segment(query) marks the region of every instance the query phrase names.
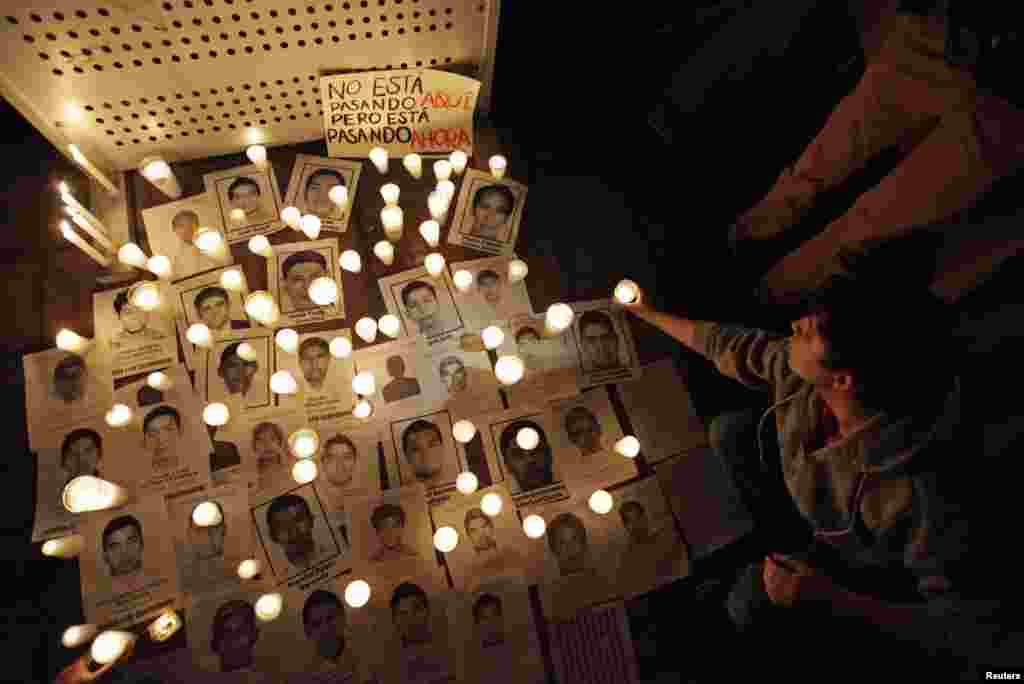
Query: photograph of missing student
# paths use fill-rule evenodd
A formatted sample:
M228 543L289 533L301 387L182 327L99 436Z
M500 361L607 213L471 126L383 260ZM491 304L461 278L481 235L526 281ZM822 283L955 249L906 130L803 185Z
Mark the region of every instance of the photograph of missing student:
M510 406L541 404L557 399L576 396L580 388L580 357L574 334L571 328L558 337L544 338L544 314L531 316L519 316L510 320L503 328L505 336L503 343L496 352L500 355L518 355L524 363L524 377L515 385L504 388Z
M293 405L301 403L314 427L321 421L335 419L351 413L356 401L352 386L354 362L352 357L340 360L330 354L330 344L336 337L344 337L351 340L351 331L347 328L300 334L297 353L285 353L275 345L274 350L277 368L289 371L299 384L299 392L291 396L283 396L278 399L282 405Z
M170 389L162 391L150 387L145 378L115 390L114 401L132 409L132 421L120 430L130 436L129 448L116 452L110 452L106 459L106 476L123 486L134 487L139 494L154 493L171 494L206 485L210 482L210 455L213 449L208 431L202 419L202 404L192 389L185 367L180 364L162 370L174 384Z
M493 254L511 255L514 251L528 188L522 184L507 178L497 180L490 173L468 168L462 181L449 232L448 243L462 245Z
M454 485L457 476L466 466L460 458L452 432L453 422L449 411L443 410L436 412L411 417L391 423L391 435L398 464L398 482L402 485L413 483L423 483L430 491Z
M240 266L228 266L175 281L173 285L176 328L186 363L192 371L195 367L194 355L202 351L187 340L186 333L190 325L202 323L208 326L214 339L218 339L234 331L246 330L253 327L244 309L244 303L249 291L244 272ZM227 270L236 270L242 275L242 288L238 291L229 291L220 284L221 275Z
M356 643L349 615L353 610L344 603L344 590L351 576L342 575L309 585L283 589L284 610L278 620L284 623L292 635L292 641L288 648L280 653L281 669L287 673L282 681L288 684L354 684L359 681L359 664L362 658L360 644Z
M239 331L227 334L221 339L214 341L212 348L196 352L196 390L207 403L219 402L227 404L233 416L238 416L247 411L270 408L275 404L270 388L270 378L277 369L273 365L275 359L273 331L265 328L254 328L247 331ZM245 359L238 350L244 342L252 348L253 356Z
M656 477L650 477L613 490L614 509L605 516L611 523L611 545L618 549L618 557L614 561L618 588L627 598L645 593L674 580L687 576L690 571L686 548L676 528L671 510Z
M314 482L299 485L282 476L269 492L265 490L251 497L251 514L267 572L279 583L337 563L343 550L337 531L332 528Z
M230 250L226 247L227 239L224 235L223 223L214 201L205 193L141 210L151 254L167 256L171 260L173 280L186 278L198 273L231 264L234 260ZM212 229L222 234L226 246L216 254L206 254L198 249L193 241L200 227Z
M431 345L455 338L465 329L465 322L453 298L453 286L446 270L442 277L432 278L423 266L378 279L379 286L388 312L398 317L402 324L402 336L414 337L421 336Z
M280 192L272 166L268 165L266 169L261 169L254 165L249 165L203 175L203 179L207 193L215 204L230 244L246 243L254 235L268 235L286 228L279 216L283 207Z
M93 294L95 341L105 353L109 361L114 378L136 375L169 366L177 361L177 345L174 332L170 290L168 284L157 281L160 287L161 305L157 308L148 312L130 302L131 286Z
M552 437L558 461L570 489L574 489L577 482L583 480L592 480L597 486L606 488L636 476L637 472L635 461L618 454L614 449L615 444L624 436L605 387L596 387L581 394L576 398L550 403L549 408L558 429Z
M35 448L37 440L46 438L51 429L67 425L90 416L105 413L112 403L113 385L110 369L98 346L94 345L81 354L52 349L23 356L25 387L26 410L30 444Z
M666 359L642 367L640 379L618 385L618 391L624 407L630 418L635 435L640 442L644 459L649 464L655 464L677 454L709 445L706 426L694 408L689 392L672 359Z
M296 458L289 450L288 437L296 431L309 425L306 415L298 408L278 407L246 413L240 420L229 422L232 436L240 452L243 466L251 472L254 493L269 491L277 482L291 478L290 470Z
M432 539L433 534L425 498L426 492L422 485L416 484L387 490L371 496L354 498L348 508L350 515L350 535L354 560L367 565L367 571L379 575L400 572L411 566L428 566L436 568L436 559Z
M473 330L481 330L490 325L496 325L520 315L531 315L533 311L525 281L510 284L508 280L508 263L514 259L515 255L484 258L450 264L450 272L454 274L459 270L467 270L473 275L473 284L468 292L453 291L457 306L464 315L467 327Z
M74 530L82 517L66 511L62 498L64 487L75 477L86 475L109 478L108 463L114 453L132 453L139 444L126 430L109 428L101 414L81 421L39 432L32 446L37 460L36 509L32 540L37 541L62 536Z
M457 674L456 645L452 639L449 617L454 596L443 583L443 576L434 571L396 575L376 582L368 605L352 612L353 621L366 655L364 681L373 681L382 684L440 684L454 681Z
M375 418L382 419L404 416L437 409L443 404L441 380L433 375L425 357L426 346L417 337L376 344L354 352L352 356L356 373L369 372L374 376L376 391L370 398L375 410Z
M246 485L242 483L204 490L167 498L168 519L171 525L181 591L191 594L207 594L239 584L237 569L241 561L252 556L252 536ZM198 505L209 502L215 506L221 519L214 524L205 526L197 525L193 518L193 512Z
M443 503L432 507L431 512L435 527L451 526L459 533L459 543L455 549L444 556L456 590L474 591L479 584L495 577L522 577L530 568L528 539L524 534L507 486L498 483L467 496L454 491ZM484 495L492 492L501 496L504 504L498 515L493 517L486 515L479 505Z
M557 428L550 413L545 407L527 406L495 413L477 416L472 419L482 437L490 475L494 482L505 482L518 506L522 507L537 499L546 500L568 496L553 440ZM536 432L537 445L528 450L521 446L517 437L523 430Z
M537 633L532 614L527 586L521 577L488 581L470 591L458 593L452 622L460 644L464 646L459 650L460 682L493 682L497 684L542 684L547 681Z
M451 413L454 420L479 413L497 411L503 408L500 392L500 384L494 374L490 359L485 351L465 351L458 340L453 340L431 348L425 362L440 383L442 405Z
M332 522L337 518L336 527L347 524L345 513L348 501L356 497L374 494L381 491L380 453L386 454L385 463L393 459L391 439L377 426L356 425L350 418L318 424L317 429L320 439L320 449L317 456L319 471L317 486Z
M151 496L115 509L93 513L79 518L79 533L85 538L85 547L79 559L83 606L86 622L108 626L134 624L169 607L178 608L179 588L172 541L168 528L167 513L163 497Z
M610 300L587 301L570 303L575 315L573 326L581 364L581 389L611 382L637 379L640 375L640 368L632 334L623 309L612 304Z
M303 215L312 214L320 217L322 230L333 231L343 233L347 231L351 215L351 208L356 196L362 166L361 162L339 159L334 159L301 154L295 157L286 197L285 206L295 206ZM330 192L336 185L347 188L349 200L345 207L339 207L330 200Z
M268 288L280 308L280 321L274 326L278 328L343 318L345 314L344 296L340 274L338 240L334 238L276 245L274 255L267 260L268 274ZM329 277L336 283L338 290L336 303L327 305L316 305L309 295L310 285L319 277Z

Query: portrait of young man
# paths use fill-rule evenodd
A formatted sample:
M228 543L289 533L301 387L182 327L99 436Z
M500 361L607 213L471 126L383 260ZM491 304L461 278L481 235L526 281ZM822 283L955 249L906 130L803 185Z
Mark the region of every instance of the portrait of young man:
M275 422L263 421L254 426L251 437L259 488L263 488L270 479L278 472L282 470L289 461L286 445L286 439L283 431Z
M60 360L54 368L52 379L51 396L65 404L70 404L81 401L85 395L89 373L85 360L81 356L71 353Z
M289 575L307 569L315 563L326 558L336 551L317 540L315 519L309 504L304 497L294 494L286 494L273 499L266 513L266 523L270 540L275 543L286 559L290 567L282 572Z
M337 434L327 440L322 448L321 459L325 478L329 486L341 489L351 488L355 483L355 471L359 456L356 445L350 438L343 434Z
M345 637L346 623L345 611L342 602L334 593L321 589L317 589L309 594L303 606L302 613L303 631L307 639L315 645L315 654L304 671L311 673L335 673L345 676L354 676L357 668L357 659Z
M518 420L509 424L502 430L499 440L499 448L507 470L511 473L520 492L526 492L554 484L553 457L552 448L545 432L539 424L531 420ZM537 447L529 450L523 449L516 440L516 436L522 428L530 428L536 431L540 438Z
M435 422L423 419L417 419L404 428L401 435L402 454L415 479L430 486L444 481L448 477L454 478L452 471L456 466L448 463L448 446L442 431Z
M472 609L476 636L482 648L487 649L503 645L505 641L505 632L503 604L501 598L491 593L483 593L474 601Z
M383 503L374 508L371 514L370 522L376 534L378 549L369 557L372 562L381 562L416 558L420 555L405 540L407 518L404 510L400 505L389 503Z
M168 405L161 405L147 413L142 423L143 439L143 447L150 457L153 471L158 472L177 468L181 463L178 447L182 435L181 420L181 415L176 409Z
M305 205L306 213L317 215L322 219L332 219L336 220L342 218L344 214L344 210L333 203L330 198L330 191L337 186L345 187L345 179L338 170L326 168L321 168L312 172L307 179L303 191L303 198Z
M101 477L100 467L103 453L101 436L94 430L87 428L79 428L67 434L62 441L60 453L60 465L65 474L59 495L62 496L64 487L74 478L85 475Z
M211 634L210 649L219 659L220 672L252 671L254 663L254 652L259 635L259 631L253 606L246 601L235 599L222 604L217 610L211 625Z
M231 318L231 302L229 292L224 288L218 285L205 287L198 292L193 301L195 310L199 321L207 325L212 333L225 332L238 329L245 329L250 327L248 320L236 320Z
M239 355L238 350L242 342L238 341L228 345L220 354L217 373L223 382L228 395L239 395L243 398L247 398L253 388L253 380L259 369L259 364L257 360L247 361Z
M262 194L260 186L257 180L246 176L242 176L229 183L227 190L227 197L229 205L229 212L236 209L241 209L244 214L244 219L237 223L242 226L258 225L274 219L274 211Z
M108 522L102 533L102 557L112 581L112 592L123 593L136 587L141 578L143 567L144 540L141 523L134 515L122 515Z
M320 393L325 392L332 359L328 342L320 337L311 337L304 340L299 346L298 350L299 366L307 387L311 392Z
M587 569L588 553L589 549L586 529L581 519L573 513L565 512L558 515L548 524L547 533L547 538L550 549L557 562L560 574L566 576L582 572Z
M503 284L501 276L495 271L490 269L484 269L477 273L476 280L479 292L486 303L495 308L502 302Z
M187 585L192 585L219 579L225 572L224 558L227 523L223 507L217 501L211 501L220 513L221 520L216 525L197 526L190 513L188 517L185 547L188 558L184 563Z
M420 334L427 336L439 334L444 331L444 322L441 312L436 288L430 283L420 280L415 280L402 288L400 298L407 318L415 323Z
M497 184L481 187L475 192L472 203L471 224L468 232L472 235L498 241L507 240L507 233L508 221L514 210L516 198L511 189L506 186Z
M318 251L310 250L303 250L288 255L280 265L281 291L281 312L286 313L316 308L320 307L313 302L309 295L309 289L312 282L317 278L329 275L327 258Z
M123 290L114 297L113 307L121 327L111 336L111 345L115 348L140 345L150 341L162 340L166 337L165 333L151 327L151 316L149 312L135 306L129 299L128 290Z
M578 324L584 368L588 371L594 371L614 369L622 366L620 355L620 343L613 320L604 312L593 310L583 312L580 316Z
M584 463L591 457L597 455L602 449L601 439L602 433L600 424L596 416L587 408L583 406L575 406L566 413L564 420L564 428L570 442L580 451Z
M462 360L456 356L447 356L442 358L438 365L438 370L443 386L450 396L460 394L466 391L468 387L468 374L465 366Z
M171 220L170 234L174 236L174 248L167 256L171 260L174 277L178 278L213 269L223 265L226 259L216 259L204 253L195 246L194 241L195 236L200 226L200 218L198 213L191 209L184 209L176 212Z

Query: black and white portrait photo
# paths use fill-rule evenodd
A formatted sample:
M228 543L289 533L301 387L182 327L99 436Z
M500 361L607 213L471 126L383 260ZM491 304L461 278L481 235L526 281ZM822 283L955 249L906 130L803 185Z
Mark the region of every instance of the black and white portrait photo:
M197 681L244 682L254 684L276 684L282 680L282 654L288 654L295 637L295 625L286 623L283 615L270 623L257 619L255 605L263 592L258 589L247 590L238 587L223 589L215 592L188 596L185 609L189 632L188 645ZM202 676L203 672L216 674L212 676ZM281 594L290 596L285 589ZM285 610L291 608L286 601Z
M617 453L614 449L616 444L624 435L605 387L597 387L586 391L574 398L551 402L548 406L557 429L553 436L553 442L562 473L571 486L574 482L584 479L593 480L597 486L606 488L636 476L635 462Z
M252 325L245 311L244 303L249 291L243 269L237 267L221 267L193 276L177 280L173 284L175 313L179 338L189 368L194 369L194 356L199 349L188 341L186 334L189 327L197 323L203 323L209 328L214 339L218 339L234 331L249 329ZM229 290L220 283L222 274L228 270L236 270L242 275L242 287L238 290Z
M110 369L99 347L95 345L81 353L66 352L57 348L23 356L26 409L30 445L34 446L39 439L46 439L50 428L61 427L107 410L112 402L113 383Z
M351 412L356 400L352 387L354 372L354 362L352 357L341 359L335 358L330 352L330 345L336 338L341 337L351 340L351 331L347 328L300 334L296 353L286 353L275 347L276 363L279 369L289 371L299 384L299 391L294 397L281 397L282 404L301 404L313 423L344 413Z
M510 179L496 180L490 173L468 168L462 183L449 234L449 243L459 244L493 254L509 255L513 253L518 235L522 212L526 199L527 187Z
M462 349L459 341L453 340L430 348L427 362L435 378L440 381L440 396L444 406L455 418L503 409L500 391L500 384L494 374L490 360L485 351L469 351Z
M299 486L252 507L252 515L273 576L282 579L306 572L319 563L338 556L341 550L327 519L325 511L312 483Z
M272 166L262 169L254 165L250 165L204 175L203 179L207 191L215 203L230 244L241 243L256 235L268 235L285 227L279 215L283 207L279 190Z
M402 484L420 482L432 489L454 483L462 467L452 433L452 419L446 410L396 421L390 425L398 462L399 480Z
M299 209L302 214L312 214L320 217L322 230L333 231L343 233L347 231L351 214L351 208L356 196L358 183L361 173L361 162L300 154L295 157L286 198L286 206L293 206ZM339 186L347 189L349 201L341 208L330 199L331 190Z
M174 363L177 358L177 345L174 334L173 321L173 308L170 304L169 286L160 282L161 304L154 310L144 310L131 302L131 286L93 294L94 320L97 340L103 348L107 349L114 377L133 375L165 367Z
M270 290L279 305L281 314L281 327L345 317L344 301L338 263L339 252L336 238L293 243L276 247L274 255L268 261L268 282ZM312 299L309 292L311 284L319 277L330 277L339 288L336 303L318 306Z
M350 530L353 554L356 560L372 564L385 564L389 567L403 567L433 561L432 531L425 499L425 491L422 485L412 485L388 490L368 496L352 498L350 508Z
M612 307L611 302L606 301L578 302L570 304L575 314L573 328L578 348L582 374L581 388L640 377L640 369L634 341L623 311Z
M471 330L481 330L490 325L498 325L516 316L532 314L532 307L524 279L514 284L510 283L508 277L508 264L515 256L500 256L453 263L449 266L452 273L462 270L468 271L473 279L471 287L465 292L453 291L459 311L463 313L466 324Z
M197 353L197 388L209 403L222 402L241 411L270 407L273 400L269 385L270 378L277 369L272 367L274 361L272 332L261 328L255 328L249 331L239 331L226 335L222 339L214 341L213 346ZM252 349L252 356L240 354L242 343L247 343Z
M207 194L196 195L142 210L142 214L151 253L169 257L172 267L172 277L176 280L233 263L231 252L226 247L215 254L204 253L195 246L194 239L199 228L208 228L219 232L225 240L222 220L215 204Z
M485 581L471 591L460 593L457 611L454 619L459 636L461 663L460 674L462 681L491 682L502 684L540 684L547 681L537 633L533 620L527 586L523 579L511 577Z
M247 487L243 483L215 488L168 498L167 503L169 517L173 531L176 561L182 590L191 594L208 593L238 583L237 568L241 560L252 557ZM212 525L198 526L193 518L193 513L198 505L212 503L219 515L219 521Z
M448 276L433 278L427 273L425 268L421 267L378 279L388 312L398 317L402 323L403 334L412 337L423 336L429 344L434 344L451 338L464 329L465 322L453 298L453 287Z
M244 466L253 473L253 487L256 492L267 492L272 495L271 489L281 483L291 481L290 469L296 458L289 452L288 437L296 431L309 425L306 414L299 408L282 406L248 412L235 424L233 420L229 425L238 425L233 430Z
M511 405L516 406L544 403L557 399L574 396L579 393L581 369L579 352L574 333L571 329L556 337L544 337L544 314L518 316L511 319L502 327L505 337L498 351L499 355L518 355L524 364L524 377L520 382L504 389Z

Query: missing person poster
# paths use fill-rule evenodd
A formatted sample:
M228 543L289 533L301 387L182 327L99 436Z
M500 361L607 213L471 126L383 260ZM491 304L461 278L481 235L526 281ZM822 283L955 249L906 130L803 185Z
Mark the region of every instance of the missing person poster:
M291 373L298 383L300 391L294 395L279 397L279 402L286 406L301 403L314 427L320 423L350 416L357 399L352 388L352 381L355 374L353 356L343 359L335 358L330 352L330 345L336 338L341 337L351 340L351 331L346 328L299 334L297 351L293 353L283 351L279 346L275 345L273 351L276 356L276 367Z
M613 447L624 436L605 387L598 387L587 391L575 398L553 402L550 406L553 422L558 427L552 436L557 459L571 490L581 481L593 481L597 486L606 488L636 476L637 472L634 460L617 453Z
M459 473L466 469L466 462L452 434L453 420L447 409L423 414L407 415L390 423L390 429L398 475L398 483L403 486L412 483L423 483L432 494L453 488Z
M508 320L520 315L531 315L533 311L524 279L512 285L508 278L508 264L517 257L510 255L453 263L449 267L452 274L462 270L468 271L472 277L472 285L467 292L454 291L456 305L465 317L467 327L472 330L482 330L491 325L499 325Z
M480 82L460 75L434 69L406 69L321 76L320 91L323 102L324 130L329 157L365 158L373 147L383 147L393 159L399 159L409 153L449 152L456 149L473 154L473 122Z
M544 337L544 314L529 316L519 316L512 319L503 327L504 340L498 351L498 355L518 355L524 365L524 375L518 384L503 388L511 407L535 404L544 404L550 401L578 395L580 390L581 364L579 351L574 331L570 328L557 337Z
M284 229L286 224L279 218L283 207L280 193L273 167L268 164L264 170L253 164L203 175L206 191L213 201L230 244L246 243L251 237L258 235L268 235Z
M220 213L209 195L205 193L141 210L151 254L167 256L171 262L173 279L186 278L199 273L233 263L233 256L226 246L227 242ZM195 247L194 240L199 227L212 229L221 234L224 247L215 254L208 254Z
M430 346L456 338L465 328L465 321L456 304L453 293L454 287L447 272L436 278L429 275L424 266L377 279L388 313L398 317L401 323L401 336L422 336Z
M94 328L96 332L96 341L109 361L114 379L146 373L177 363L177 343L175 337L170 289L166 283L154 281L160 290L160 305L152 310L145 310L135 305L131 300L132 286L93 294L94 318Z
M187 340L187 331L190 326L197 323L205 324L209 329L213 338L218 339L234 331L250 329L253 325L245 311L245 298L250 294L244 271L240 266L221 267L199 274L174 281L172 287L174 294L175 321L179 339L186 363L190 370L195 370L194 356L201 349ZM221 284L224 272L236 271L241 279L240 289L230 290Z
M286 206L293 206L299 209L302 215L312 214L320 218L322 230L343 233L347 231L351 216L351 208L357 196L357 186L362 170L362 162L341 160L301 154L295 156L286 199ZM348 201L343 204L336 204L331 198L331 190L340 186L346 190Z
M394 460L390 436L381 430L379 426L358 425L350 420L338 420L320 424L317 429L321 441L317 457L319 472L317 484L330 518L336 523L335 527L346 526L344 537L349 538L347 516L348 502L356 498L377 493L382 490L381 465L381 456L386 464Z
M507 486L503 484L496 484L469 495L454 492L439 500L435 499L430 511L436 528L451 526L459 534L459 542L454 550L444 555L454 586L460 590L475 591L480 584L501 577L522 577L530 570L529 539L524 534ZM485 515L480 504L482 498L489 493L498 494L504 503L500 512L494 516Z
M134 485L140 494L153 493L171 494L207 485L210 480L210 455L213 449L207 428L202 418L202 408L183 365L179 364L163 370L173 384L168 390L155 390L144 379L127 385L115 391L115 401L132 409L132 419L127 425L118 429L130 436L129 448L109 455L107 472L111 480L127 486Z
M441 386L440 405L449 411L455 421L479 413L502 410L503 406L500 392L501 386L494 373L489 357L485 351L470 351L463 348L460 341L452 340L430 348L427 356L422 360L434 380L439 380Z
M49 431L92 416L105 413L112 403L113 385L110 366L97 344L80 353L66 352L57 348L23 356L26 409L30 446L37 449L36 442L47 437Z
M336 238L284 244L275 246L273 255L267 259L268 273L268 288L280 308L280 320L274 327L284 327L344 318L345 314L344 294L340 274L338 242ZM314 302L310 294L310 286L317 279L322 277L330 278L337 285L337 299L333 304L319 305Z
M527 186L507 178L499 180L489 173L473 169L467 169L463 178L448 235L448 243L461 245L492 254L512 255L515 249L527 193Z
M84 614L86 621L104 628L136 624L169 608L179 608L180 595L173 547L164 500L162 496L150 496L120 508L102 511L82 516L79 529L85 540L85 548L79 560Z
M212 347L200 350L196 353L195 389L206 403L218 402L227 405L232 416L238 417L248 411L268 409L276 405L275 397L270 389L270 379L275 371L274 331L261 327L255 327L251 329L224 334L222 338L213 341Z
M374 408L374 419L385 420L398 416L429 412L443 405L441 379L434 375L424 355L425 345L416 337L377 344L357 351L352 356L356 373L368 372L373 374L376 392L368 397Z
M433 533L426 502L426 491L422 485L416 484L388 490L352 501L350 510L351 536L353 555L361 570L375 577L388 576L418 568L436 569L437 563L432 541Z
M289 449L289 437L300 429L310 427L307 417L301 409L292 407L275 407L246 413L240 420L230 422L232 438L239 450L242 464L253 473L252 485L256 493L268 490L278 481L288 476L296 458Z
M579 352L581 375L581 389L607 383L637 379L640 375L640 367L632 333L623 308L612 304L611 300L590 301L570 303L575 315L572 327Z
M356 684L359 680L360 666L365 655L362 651L362 644L357 643L350 615L354 609L344 603L344 588L352 578L350 574L341 574L304 590L287 588L282 591L284 609L279 619L292 634L292 643L280 655L281 669L288 673L283 681L289 684Z

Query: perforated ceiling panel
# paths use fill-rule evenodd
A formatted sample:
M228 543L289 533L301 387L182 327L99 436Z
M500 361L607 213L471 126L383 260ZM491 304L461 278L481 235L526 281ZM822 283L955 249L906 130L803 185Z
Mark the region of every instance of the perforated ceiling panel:
M6 0L0 13L2 28L0 84L1 93L60 148L74 142L96 166L123 170L136 167L143 158L159 153L171 162L232 153L257 140L273 146L323 137L318 75L375 69L429 67L454 71L481 80L480 108L487 109L493 63L498 0L364 0L305 2L262 0L85 1L53 7L29 0Z

